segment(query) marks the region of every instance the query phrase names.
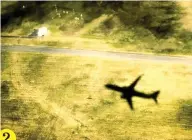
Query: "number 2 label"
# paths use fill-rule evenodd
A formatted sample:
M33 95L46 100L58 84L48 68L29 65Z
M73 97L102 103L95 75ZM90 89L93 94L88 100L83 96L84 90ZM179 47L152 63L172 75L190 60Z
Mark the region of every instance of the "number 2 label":
M0 135L1 139L0 140L16 140L16 136L14 132L12 130L8 129L4 129L2 130L1 131L1 137Z

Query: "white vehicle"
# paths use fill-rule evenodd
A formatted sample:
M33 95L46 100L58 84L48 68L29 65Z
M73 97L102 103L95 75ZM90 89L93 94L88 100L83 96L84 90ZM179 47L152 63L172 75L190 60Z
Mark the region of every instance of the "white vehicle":
M33 33L28 36L35 37L42 37L48 35L48 31L47 27L40 27L42 28L34 29Z
M48 33L48 29L46 27L42 27L38 29L37 34L38 37L46 36Z

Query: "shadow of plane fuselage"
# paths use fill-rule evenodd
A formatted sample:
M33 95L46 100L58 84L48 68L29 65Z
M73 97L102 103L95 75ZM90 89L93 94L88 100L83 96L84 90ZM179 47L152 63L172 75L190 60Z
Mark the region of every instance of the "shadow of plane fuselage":
M129 86L119 87L119 86L111 84L106 84L105 87L109 89L117 91L122 93L121 98L126 99L131 109L134 110L133 106L132 97L136 96L139 97L147 99L152 99L156 102L154 103L158 103L157 98L160 92L159 90L154 92L150 94L146 94L142 92L136 91L134 88L140 79L141 79L142 75L141 75Z

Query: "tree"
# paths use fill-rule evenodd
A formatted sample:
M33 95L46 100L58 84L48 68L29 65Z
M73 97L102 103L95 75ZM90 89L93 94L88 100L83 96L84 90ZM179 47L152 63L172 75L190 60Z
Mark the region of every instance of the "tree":
M119 14L121 21L125 23L125 25L140 25L152 31L156 36L163 37L171 34L175 32L180 25L179 20L182 14L181 9L177 4L176 2L168 2L163 1L159 2L146 2L148 1L143 2L139 1L140 2L124 2L123 7L120 11Z

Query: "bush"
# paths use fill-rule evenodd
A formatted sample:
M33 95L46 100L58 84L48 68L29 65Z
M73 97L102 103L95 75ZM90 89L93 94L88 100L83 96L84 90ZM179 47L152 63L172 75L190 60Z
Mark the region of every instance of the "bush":
M114 43L132 43L147 42L151 42L156 41L156 37L148 30L142 27L131 27L133 26L127 27L122 27L124 26L120 27L120 29L117 28L112 30L111 32L108 36L111 41L112 39Z
M153 32L156 36L161 37L165 37L173 34L177 29L180 25L179 20L182 14L181 8L178 6L176 2L124 2L123 8L120 10L119 15L120 18L122 22L124 22L125 25L139 25L144 27L148 29Z
M192 51L192 32L184 29L183 29L176 34L175 35L175 36L179 43L183 45L183 51L186 53L191 53Z
M130 43L134 41L135 34L134 33L134 32L127 30L128 31L119 30L118 32L117 30L115 34L114 32L114 34L110 36L111 40L112 40L116 43L119 43L130 42Z

